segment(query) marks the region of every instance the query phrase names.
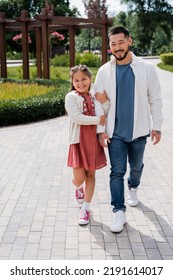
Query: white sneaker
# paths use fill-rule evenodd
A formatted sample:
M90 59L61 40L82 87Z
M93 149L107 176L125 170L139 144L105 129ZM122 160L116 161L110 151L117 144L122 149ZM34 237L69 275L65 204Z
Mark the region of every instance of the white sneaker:
M129 205L133 207L138 205L139 201L137 195L137 189L134 188L130 188L132 189L127 188L127 201Z
M113 220L111 228L110 227L111 232L121 232L123 229L123 227L126 222L126 215L124 211L120 210L116 211L118 212L113 213Z

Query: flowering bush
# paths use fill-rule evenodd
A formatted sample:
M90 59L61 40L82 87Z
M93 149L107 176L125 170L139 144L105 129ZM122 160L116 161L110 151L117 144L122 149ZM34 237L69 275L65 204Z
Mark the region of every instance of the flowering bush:
M55 32L50 33L50 37L49 38L51 43L55 43L55 44L59 42L57 41L63 41L65 38L63 34L59 34L61 33L55 31Z
M18 34L17 35L13 37L13 41L14 41L19 44L21 44L22 40L22 33ZM31 43L32 43L31 39L28 33L28 42Z

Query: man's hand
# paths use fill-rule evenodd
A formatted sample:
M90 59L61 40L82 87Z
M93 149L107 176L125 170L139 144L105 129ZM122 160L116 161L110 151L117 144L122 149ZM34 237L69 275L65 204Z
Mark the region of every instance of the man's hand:
M155 145L160 142L161 138L161 131L153 130L152 129L151 136L151 140L153 143L153 145Z
M107 143L110 143L110 140L108 136L104 131L103 133L99 133L98 136L98 138L99 142L102 147L107 147L108 146Z
M105 91L101 92L97 92L95 95L96 100L100 102L101 103L105 103L108 99L107 95Z

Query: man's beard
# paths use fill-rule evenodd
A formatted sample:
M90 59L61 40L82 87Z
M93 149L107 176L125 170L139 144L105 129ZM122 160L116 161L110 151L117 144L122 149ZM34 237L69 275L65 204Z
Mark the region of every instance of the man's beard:
M129 46L127 52L126 50L123 56L121 56L123 57L119 56L117 58L116 53L114 55L117 60L120 61L124 60L127 56L130 50L130 48Z

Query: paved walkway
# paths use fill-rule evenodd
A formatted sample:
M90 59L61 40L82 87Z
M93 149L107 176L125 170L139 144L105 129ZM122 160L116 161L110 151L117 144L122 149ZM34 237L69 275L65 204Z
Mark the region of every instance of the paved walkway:
M163 141L155 147L148 141L145 157L145 168L139 192L140 205L134 208L127 207L127 223L124 230L118 234L111 233L109 229L111 221L111 212L109 204L109 166L97 172L97 185L91 208L92 209L91 222L88 226L82 227L78 226L78 206L74 198L74 191L71 185L71 169L66 167L66 163L68 144L68 117L62 117L38 123L4 128L0 128L0 259L11 259L18 260L27 259L36 260L47 259L77 260L79 259L100 260L123 259L127 260L156 259L173 259L173 74L157 69L161 83L164 107ZM156 59L150 61L156 64Z

